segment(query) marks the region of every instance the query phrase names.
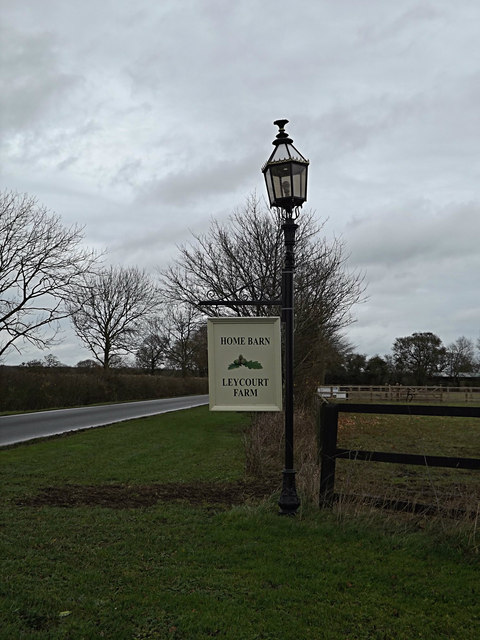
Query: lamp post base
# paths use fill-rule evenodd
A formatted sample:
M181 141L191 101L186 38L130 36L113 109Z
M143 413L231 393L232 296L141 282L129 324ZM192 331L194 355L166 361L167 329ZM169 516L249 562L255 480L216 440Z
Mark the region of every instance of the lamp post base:
M294 516L300 505L300 501L297 494L295 484L295 477L296 471L292 469L283 469L283 480L282 491L277 505L280 507L279 515L289 515Z

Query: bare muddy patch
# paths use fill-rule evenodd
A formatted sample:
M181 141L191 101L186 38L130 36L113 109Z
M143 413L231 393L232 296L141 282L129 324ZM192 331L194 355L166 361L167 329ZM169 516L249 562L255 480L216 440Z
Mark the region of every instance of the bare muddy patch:
M160 502L185 502L197 506L219 506L228 507L243 504L247 502L258 502L269 497L278 488L275 481L263 480L259 481L239 480L225 483L213 482L175 483L140 485L111 484L105 485L74 485L54 486L42 488L36 495L16 500L18 506L40 507L47 506L63 507L96 506L118 509L148 508Z

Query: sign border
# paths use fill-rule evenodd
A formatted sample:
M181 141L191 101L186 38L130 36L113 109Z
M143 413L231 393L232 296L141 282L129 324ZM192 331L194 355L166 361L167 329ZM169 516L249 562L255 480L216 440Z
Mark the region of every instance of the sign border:
M281 320L279 316L241 317L211 317L207 319L208 359L209 401L209 405L210 411L226 411L277 412L283 410L282 375L281 334ZM274 403L266 405L253 404L221 405L217 404L215 394L217 374L216 369L214 342L214 324L268 324L273 326L273 333L274 343L272 347L274 354L274 370L272 374L274 393Z

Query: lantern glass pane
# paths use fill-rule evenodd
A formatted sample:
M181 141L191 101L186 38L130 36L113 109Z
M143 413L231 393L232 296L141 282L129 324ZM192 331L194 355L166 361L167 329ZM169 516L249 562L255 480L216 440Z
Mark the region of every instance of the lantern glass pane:
M293 187L293 195L297 198L306 199L306 187L307 167L308 166L296 163L293 163L292 167Z
M271 166L269 170L271 174L275 196L275 199L291 197L292 193L292 189L290 167L290 163L284 163L272 166Z
M289 146L285 144L279 144L276 148L272 157L270 161L276 162L290 159L291 155Z
M270 205L273 206L275 198L274 186L273 185L270 168L265 173L265 178Z

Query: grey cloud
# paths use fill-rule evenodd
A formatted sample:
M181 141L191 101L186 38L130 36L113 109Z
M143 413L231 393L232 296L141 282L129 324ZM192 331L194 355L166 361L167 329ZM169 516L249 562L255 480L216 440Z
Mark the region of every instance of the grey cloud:
M344 236L351 266L367 271L369 302L358 308L359 322L350 330L360 347L382 352L382 343L415 330L438 330L448 323L469 337L476 328L479 219L478 187L480 168L478 149L480 78L478 26L480 4L442 0L415 2L300 0L293 13L287 0L229 3L219 0L110 2L49 0L26 2L3 0L4 20L2 72L5 140L2 149L2 179L7 186L30 192L68 221L86 225L88 244L109 246L113 257L152 266L167 259L192 230L204 229L211 215L222 218L256 188L265 193L260 168L267 159L276 130L271 121L284 117L290 119L288 130L300 150L310 159L309 206L328 219L332 234Z
M3 26L0 35L2 46L0 50L0 88L2 95L0 119L4 130L19 130L23 127L29 128L48 113L58 109L58 105L81 80L79 76L62 70L60 64L54 36L44 30L32 33L13 30Z
M140 186L138 199L138 203L154 202L171 205L184 205L194 202L198 204L213 197L218 197L226 193L235 191L244 186L247 193L249 189L249 182L252 178L256 169L255 159L247 156L238 160L226 159L222 161L205 158L204 164L184 171L177 170L158 179L153 179Z
M78 156L70 156L59 162L57 166L60 171L66 170L67 169L73 165L78 161Z
M414 33L417 28L421 28L437 20L441 19L441 12L431 4L425 3L414 5L406 10L402 10L402 5L398 5L398 14L388 18L382 22L372 23L366 25L359 29L359 34L365 42L381 42L387 39L400 37L406 33L408 39L412 38L412 28Z
M352 221L348 233L352 251L352 257L356 263L364 266L412 263L429 259L440 260L458 257L462 260L478 256L478 239L480 235L480 203L465 203L451 204L445 207L435 207L426 201L406 202L402 207L390 208L379 214Z
M120 168L110 181L112 185L129 183L127 184L131 185L136 185L136 178L138 175L139 171L142 167L142 161L139 159L135 159L133 160L128 160L122 164Z

